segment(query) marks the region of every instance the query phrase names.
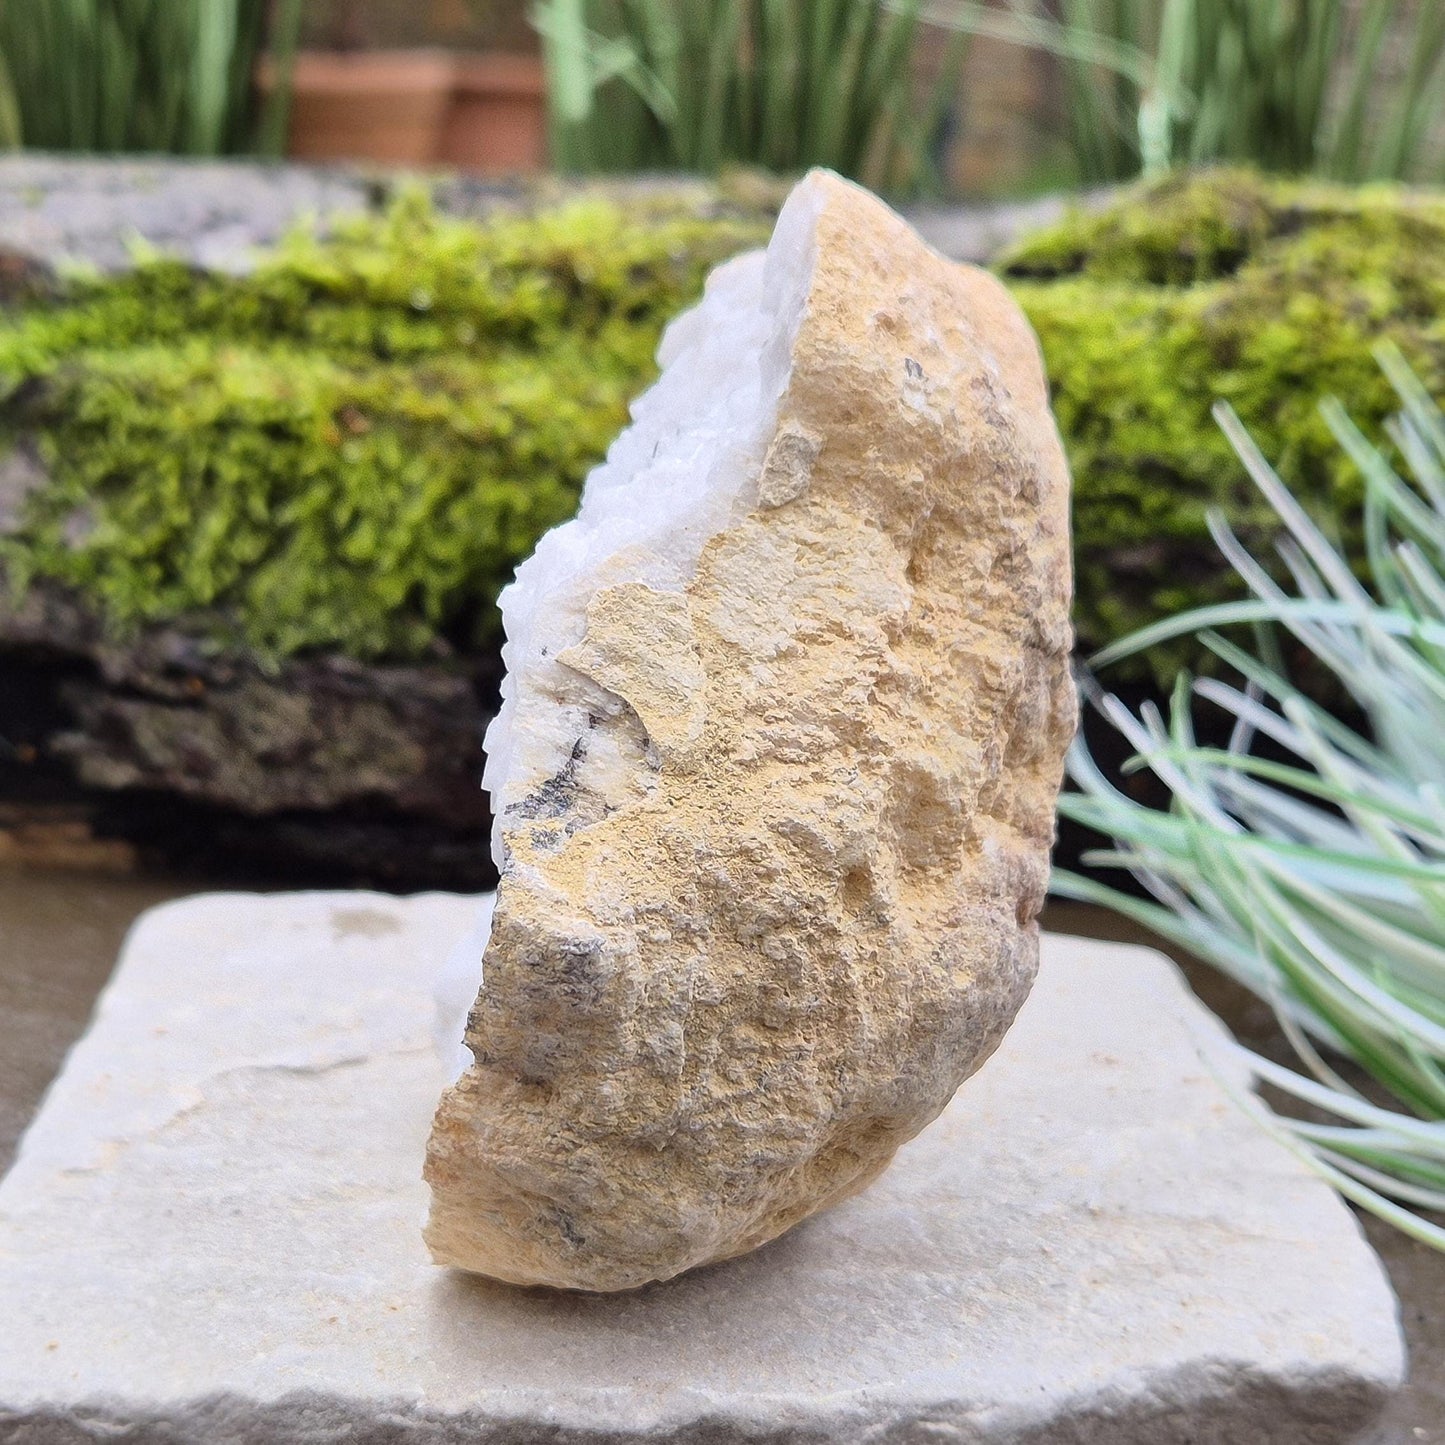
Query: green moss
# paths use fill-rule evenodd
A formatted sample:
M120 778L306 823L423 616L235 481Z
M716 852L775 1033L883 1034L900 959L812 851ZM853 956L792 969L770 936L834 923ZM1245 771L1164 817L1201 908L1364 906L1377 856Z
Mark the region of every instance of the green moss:
M122 277L71 283L60 297L20 303L0 319L0 441L34 440L52 473L0 550L12 583L48 576L84 589L118 628L176 619L267 655L334 647L362 657L419 656L445 642L468 646L489 638L495 594L544 529L572 513L581 481L625 420L626 402L650 380L660 327L695 296L710 265L761 238L759 225L600 202L482 224L444 219L413 196L324 240L299 231L246 278L206 275L154 258ZM1204 520L1219 505L1262 554L1273 525L1209 414L1215 399L1227 399L1318 515L1340 518L1348 544L1362 485L1318 418L1318 400L1334 393L1372 430L1394 407L1371 351L1394 340L1437 394L1445 394L1445 200L1383 188L1354 191L1218 171L1143 190L1028 240L1001 267L1040 335L1074 475L1079 636L1089 647L1231 588Z
M1052 280L1079 275L1098 282L1136 283L1158 286L1183 286L1229 274L1248 253L1270 235L1275 223L1278 185L1248 171L1218 171L1202 184L1198 177L1167 181L1094 213L1080 212L1061 225L1026 238L1003 262L1008 275Z
M1335 394L1372 433L1395 407L1373 352L1385 340L1398 345L1436 394L1445 394L1445 202L1386 188L1353 191L1264 180L1234 171L1179 179L1128 195L1100 215L1078 216L1022 244L1000 267L1041 337L1060 426L1074 471L1078 631L1087 646L1103 643L1158 616L1226 594L1233 586L1205 526L1207 509L1219 506L1260 554L1267 552L1274 525L1212 419L1211 406L1222 399L1237 410L1268 457L1323 521L1360 553L1356 518L1363 485L1318 416L1319 400Z
M582 480L625 420L627 401L650 380L661 326L695 296L710 265L760 238L754 225L681 216L631 215L605 202L483 224L444 219L411 196L381 217L351 221L328 240L300 231L246 278L214 276L155 258L119 278L74 283L59 304L21 306L0 325L0 431L36 445L51 475L0 552L14 586L45 576L83 589L118 629L176 619L268 656L331 647L364 657L420 655L444 640L470 645L491 628L494 596L545 529L571 514Z

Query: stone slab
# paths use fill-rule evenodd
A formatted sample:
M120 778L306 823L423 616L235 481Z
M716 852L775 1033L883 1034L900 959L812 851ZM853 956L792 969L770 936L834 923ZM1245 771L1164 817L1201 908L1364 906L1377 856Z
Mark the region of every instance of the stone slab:
M1226 1040L1163 957L1144 949L1047 936L1038 986L999 1053L871 1190L754 1255L630 1295L600 1297L517 1290L433 1268L422 1246L420 1161L433 1103L450 1069L477 899L298 893L199 897L155 909L138 923L88 1034L71 1054L0 1189L0 1442L25 1445L92 1440L250 1442L826 1441L1150 1445L1343 1441L1365 1423L1403 1372L1394 1297L1350 1212L1231 1103L1219 1080L1241 1077Z

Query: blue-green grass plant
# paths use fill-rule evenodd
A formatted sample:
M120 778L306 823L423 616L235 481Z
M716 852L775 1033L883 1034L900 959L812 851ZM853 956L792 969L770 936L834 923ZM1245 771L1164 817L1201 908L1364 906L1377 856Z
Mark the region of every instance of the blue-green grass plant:
M259 118L253 105L253 72L268 30L266 0L0 0L0 144L58 151L141 152L212 155L249 151L259 139L263 153L280 155L289 100L290 61L294 56L302 0L279 0L272 17L271 36L279 77Z
M1445 5L1429 0L1220 0L1007 0L1001 5L969 0L930 0L924 16L940 24L1053 53L1062 63L1069 145L1080 180L1094 184L1220 161L1248 163L1268 170L1349 180L1440 177L1444 160L1437 125L1445 95Z
M567 172L681 169L710 174L730 164L754 165L789 174L820 164L886 189L936 189L933 145L954 92L968 36L963 31L941 41L936 80L926 98L919 97L912 67L924 41L920 0L589 0L536 0L531 18L542 39L547 74L552 162Z
M1445 418L1397 353L1380 353L1403 408L1387 429L1393 460L1356 428L1337 401L1323 407L1329 427L1365 478L1366 576L1356 576L1322 528L1300 506L1226 406L1215 413L1245 467L1283 524L1278 572L1253 557L1218 514L1211 517L1212 534L1251 594L1158 623L1096 655L1095 668L1178 637L1195 636L1223 665L1222 676L1179 675L1167 713L1147 705L1136 714L1090 681L1086 690L1136 751L1130 768L1151 770L1171 794L1167 812L1137 804L1108 781L1080 739L1072 749L1062 814L1113 839L1112 847L1085 856L1089 865L1129 869L1152 897L1142 899L1071 871L1055 872L1054 894L1109 906L1222 970L1271 1005L1302 1066L1294 1070L1251 1055L1255 1077L1290 1103L1270 1114L1255 1100L1253 1110L1351 1199L1426 1243L1445 1245L1445 984ZM1204 746L1193 727L1197 703L1221 709L1232 728L1227 747ZM1285 661L1308 658L1313 686Z

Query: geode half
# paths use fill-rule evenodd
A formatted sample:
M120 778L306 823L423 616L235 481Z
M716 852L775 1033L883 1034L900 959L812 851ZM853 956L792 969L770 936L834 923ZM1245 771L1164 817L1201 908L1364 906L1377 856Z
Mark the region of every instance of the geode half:
M435 1260L505 1280L595 1290L627 1289L751 1249L867 1185L996 1047L1031 986L1063 753L1076 721L1070 673L1068 482L1035 339L998 281L938 257L874 197L826 173L812 173L791 194L768 250L721 266L700 304L670 327L659 353L665 370L586 487L578 518L545 537L504 596L506 701L486 740L501 884L466 1042L475 1060L441 1099L426 1159L433 1204L425 1234Z

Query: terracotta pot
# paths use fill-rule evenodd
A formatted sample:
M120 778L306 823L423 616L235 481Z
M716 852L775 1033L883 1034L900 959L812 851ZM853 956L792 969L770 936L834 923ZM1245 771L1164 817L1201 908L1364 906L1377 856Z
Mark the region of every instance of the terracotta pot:
M413 51L345 53L304 52L296 57L287 154L301 160L363 160L425 166L437 162L454 85L456 61L446 52ZM264 92L274 84L274 67L263 63L257 79Z
M457 57L453 94L442 132L439 160L445 165L489 175L542 170L546 161L545 79L540 59L529 55L498 54Z

